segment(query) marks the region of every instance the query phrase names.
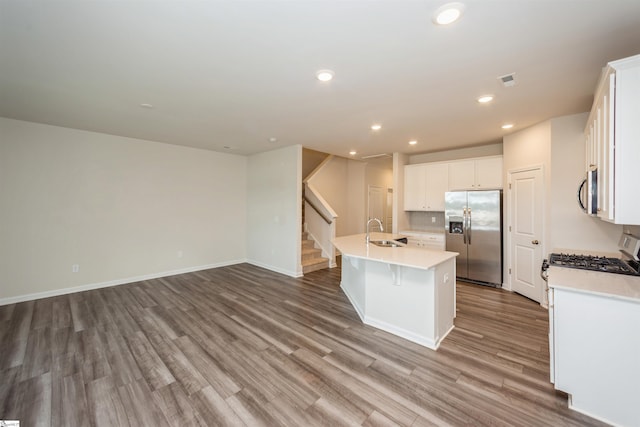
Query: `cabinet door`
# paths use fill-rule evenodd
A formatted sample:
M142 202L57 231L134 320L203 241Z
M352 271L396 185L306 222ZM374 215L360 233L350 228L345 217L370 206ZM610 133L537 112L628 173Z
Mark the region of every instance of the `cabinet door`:
M425 171L426 181L426 197L425 201L426 205L426 210L431 211L445 211L445 206L444 201L445 193L448 189L448 163L438 163L436 164L427 164Z
M449 190L464 190L475 189L475 162L473 159L468 161L460 161L449 163L448 171L449 183Z
M404 211L427 211L425 198L426 196L426 166L422 164L417 165L409 165L405 166L404 186Z
M614 81L615 75L610 75L607 79L604 87L597 103L597 109L596 120L600 122L597 127L598 132L597 145L597 157L598 179L597 187L598 193L598 210L597 215L602 219L609 221L614 220L613 197L613 174L614 169L613 164L614 156L613 147L614 141L613 128L614 110L613 112Z
M590 123L585 133L585 171L589 171L589 169L595 166L595 158L593 154L595 144L594 141L594 124Z
M640 352L640 311L636 302L593 294L569 291L554 288L554 330L555 388L571 394L574 406L614 425L638 425L637 421L640 417L637 388L640 380L640 368L637 362L637 356Z
M502 157L494 157L496 158L480 159L475 161L475 189L498 189L503 188L503 178L502 174L503 168L503 161Z
M422 241L419 238L410 236L408 237L407 238L407 245L411 247L419 247L422 245Z

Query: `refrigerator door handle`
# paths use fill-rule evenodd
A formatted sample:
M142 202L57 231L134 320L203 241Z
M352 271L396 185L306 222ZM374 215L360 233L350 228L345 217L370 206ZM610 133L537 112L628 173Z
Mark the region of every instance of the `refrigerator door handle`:
M467 239L469 242L470 245L471 243L471 208L469 208L467 214L467 222L468 220L467 227Z
M462 225L463 243L466 244L467 244L466 232L467 222L467 207L463 208L463 220Z

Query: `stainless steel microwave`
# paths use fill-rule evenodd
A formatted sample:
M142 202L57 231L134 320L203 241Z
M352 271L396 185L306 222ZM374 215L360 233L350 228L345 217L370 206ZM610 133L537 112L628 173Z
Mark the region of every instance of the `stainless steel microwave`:
M587 172L587 176L581 183L578 190L577 196L580 207L586 213L593 216L597 215L598 202L597 183L598 174L596 168L592 168Z

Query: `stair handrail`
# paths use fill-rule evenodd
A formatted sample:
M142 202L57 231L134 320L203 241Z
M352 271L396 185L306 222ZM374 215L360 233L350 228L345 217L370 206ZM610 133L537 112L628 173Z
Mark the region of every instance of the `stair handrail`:
M332 243L336 235L336 220L339 216L319 193L313 185L305 181L303 197L304 203L309 209L305 217L305 230L309 236L322 251L322 256L329 259L329 267L336 267L336 250Z
M328 224L331 224L339 216L327 201L322 196L318 190L310 182L306 181L303 188L304 201L308 203L318 214L322 216L325 221L329 220Z
M309 206L313 208L325 222L329 225L331 225L333 221L327 215L323 213L315 203L309 198L308 198L305 193L304 197L304 201L306 201L309 205Z

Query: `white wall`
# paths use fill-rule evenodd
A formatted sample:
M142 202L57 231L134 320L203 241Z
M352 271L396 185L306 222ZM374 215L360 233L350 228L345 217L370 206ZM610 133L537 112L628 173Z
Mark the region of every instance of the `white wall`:
M409 163L409 155L395 152L393 155L393 186L394 190L393 197L393 233L399 233L400 231L410 229L410 217L408 212L404 211L404 166Z
M359 219L359 232L366 232L366 221L368 220L369 198L369 187L372 186L380 187L386 189L393 189L393 162L391 158L387 160L368 161L365 166L364 189L363 191L365 196L364 201L363 212ZM387 221L387 216L392 216L392 212L387 212L387 207L385 202L385 218L380 218L385 225ZM386 232L391 232L392 230L385 229ZM372 224L372 229L376 230L376 229Z
M576 249L609 252L617 252L617 245L623 226L608 223L599 219L585 215L581 210L577 202L577 190L580 183L585 178L585 153L584 130L588 113L574 115L551 119L551 192L549 198L550 220L549 229L549 249L553 250L557 248Z
M585 174L585 160L584 129L587 117L586 113L560 117L549 120L504 137L503 152L505 183L508 172L536 165L542 165L544 172L545 193L544 204L544 228L543 253L545 257L550 251L566 249L608 252L617 252L617 244L623 226L610 224L584 214L578 206L576 193L579 185ZM504 236L505 260L505 283L507 276L507 232ZM506 228L508 214L507 197L505 197L504 215Z
M551 123L546 121L523 130L504 137L503 150L503 169L505 178L502 182L507 183L508 172L518 170L533 166L542 166L543 170L544 189L543 212L544 218L542 246L544 257L551 250L549 237L550 229L550 203L549 203L551 179ZM506 191L503 198L503 208L504 216L503 230L507 230L509 206L508 208L509 197ZM505 283L507 279L508 259L507 233L504 231L503 248L504 257Z
M365 226L367 218L367 197L369 185L376 185L388 188L392 187L392 170L376 163L367 163L334 156L314 175L308 181L322 196L338 215L336 222L336 236L341 236L365 232Z
M363 162L347 160L347 164L346 191L343 195L345 199L346 210L339 219L339 223L342 222L346 225L336 234L338 236L356 234L365 232L365 226L367 211L367 189L366 172L367 164ZM345 189L344 183L333 189Z
M329 156L329 154L309 149L303 147L302 156L302 170L301 174L303 181Z
M302 164L302 146L297 145L253 155L248 158L247 200L247 254L248 262L294 277L302 276L301 257L301 242Z
M0 292L0 303L30 299L108 284L124 283L139 279L240 262L246 258L246 158L238 156L135 139L0 118ZM72 264L79 264L79 272L72 273Z
M350 225L348 219L349 204L348 195L350 189L357 181L355 180L349 184L349 160L341 157L334 156L319 169L308 181L326 201L337 214L336 225L336 236L352 234L348 232Z
M411 155L409 159L409 164L415 164L432 162L457 160L461 159L499 155L503 155L503 142L490 144L480 146L472 147L421 154Z

